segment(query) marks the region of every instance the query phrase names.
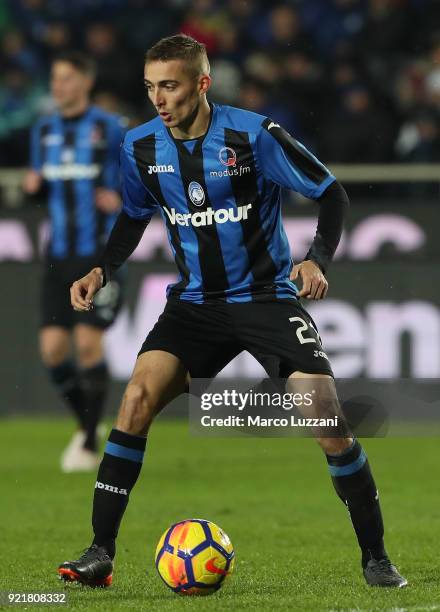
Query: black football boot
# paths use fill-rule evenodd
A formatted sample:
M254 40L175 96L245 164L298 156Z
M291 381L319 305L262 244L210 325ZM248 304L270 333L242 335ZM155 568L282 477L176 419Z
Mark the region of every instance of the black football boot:
M77 582L92 587L107 587L111 585L112 581L113 562L105 549L93 543L83 554L80 558L74 561L66 561L59 566L58 571L60 578L67 582Z

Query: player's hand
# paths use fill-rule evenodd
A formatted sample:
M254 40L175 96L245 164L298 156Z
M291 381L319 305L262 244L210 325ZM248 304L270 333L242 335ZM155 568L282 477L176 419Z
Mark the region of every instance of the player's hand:
M95 189L95 199L96 207L103 212L109 214L114 213L119 211L121 206L121 198L118 192L104 188L100 187Z
M74 282L70 289L71 303L74 309L81 312L88 311L93 307L93 299L97 292L102 288L103 280L103 272L102 268L94 268L88 274L77 281Z
M42 177L39 173L31 169L26 172L22 184L22 188L24 192L30 195L36 194L39 190L41 186L42 182Z
M301 291L298 293L298 297L303 297L316 300L324 299L328 290L328 283L320 267L314 262L310 260L306 260L294 266L290 276L290 280L294 281L300 276L302 283Z

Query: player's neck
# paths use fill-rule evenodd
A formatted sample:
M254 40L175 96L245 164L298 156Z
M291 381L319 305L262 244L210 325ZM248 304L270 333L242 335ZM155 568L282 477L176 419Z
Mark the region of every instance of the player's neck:
M60 113L63 118L67 119L77 117L82 115L86 112L88 108L90 103L88 99L83 99L67 107L60 109Z
M205 98L200 104L193 116L190 117L187 122L178 126L171 128L170 129L172 135L175 139L186 140L195 139L204 135L207 131L209 126L211 114L211 109L208 102Z

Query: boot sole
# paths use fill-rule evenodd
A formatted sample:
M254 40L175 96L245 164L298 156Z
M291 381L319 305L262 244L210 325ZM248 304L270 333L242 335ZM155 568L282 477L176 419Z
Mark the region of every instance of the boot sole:
M58 571L59 577L66 582L76 582L93 588L98 587L104 588L109 587L112 583L112 574L101 580L96 581L92 582L87 581L79 574L73 570L68 568L59 568Z

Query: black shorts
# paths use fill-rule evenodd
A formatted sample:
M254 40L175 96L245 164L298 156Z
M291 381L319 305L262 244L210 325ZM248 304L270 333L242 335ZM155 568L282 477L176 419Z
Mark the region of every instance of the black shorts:
M236 356L243 351L248 351L264 368L271 378L285 378L295 371L333 375L330 364L324 352L316 326L309 314L296 299L275 299L263 302L194 304L170 297L162 314L142 345L139 354L152 350L168 351L178 357L188 370L192 378L212 378L219 372Z
M93 310L86 312L78 312L74 311L70 301L70 288L72 283L88 273L96 264L96 259L76 258L68 261L61 261L47 260L43 274L41 297L41 327L56 326L70 329L79 324L84 324L103 329L109 327L114 321L122 305L122 283L123 273L100 291L95 297Z

